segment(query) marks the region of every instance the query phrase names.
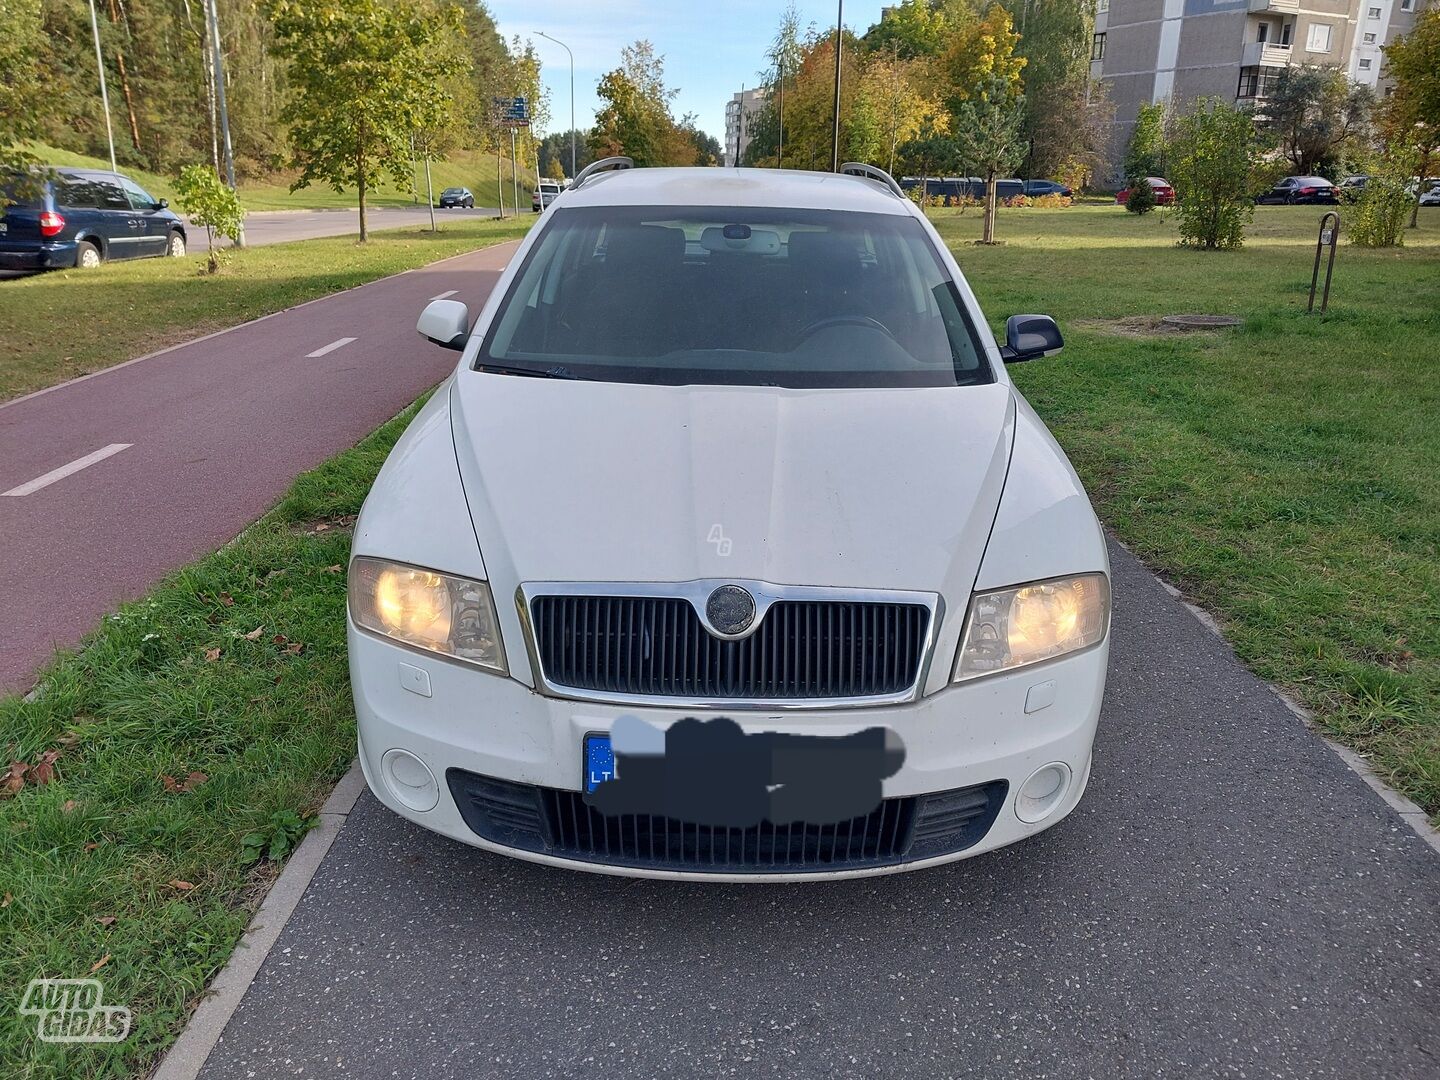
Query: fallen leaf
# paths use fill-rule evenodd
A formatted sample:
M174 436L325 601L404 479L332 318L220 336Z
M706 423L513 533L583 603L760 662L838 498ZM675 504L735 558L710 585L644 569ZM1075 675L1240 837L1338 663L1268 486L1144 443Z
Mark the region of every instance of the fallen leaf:
M172 887L178 890L185 891L194 889L195 885L187 881L176 879L172 879L167 883Z
M73 811L78 805L75 800L71 799L72 800L66 800L62 805L62 812L69 813Z
M206 662L212 663L218 660L221 655L222 650L218 647L214 647L206 650L204 654Z
M342 573L343 567L340 563L325 567L325 572L330 573Z
M0 900L0 908L8 907L12 903L13 897L12 893L7 891Z
M54 776L54 763L60 754L59 750L50 750L41 754L39 760L29 769L29 776L32 782L40 786L46 785L52 781Z
M225 606L234 606L234 598L227 592L221 592L218 598L220 603Z
M90 968L90 972L93 973L97 971L107 963L111 958L111 954L106 954Z
M80 736L77 732L69 731L59 737L56 741L67 748L75 746L80 740Z
M328 530L332 527L328 524L323 522L316 525L313 533L317 534Z
M268 572L265 576L264 580L267 581L275 577L282 575L286 573L286 569L280 568L282 569L275 569Z
M7 794L13 794L18 792L23 788L25 775L29 771L30 767L27 763L19 761L12 761L0 782L0 790Z
M287 643L288 639L286 635L277 633L272 638L272 643L278 645L283 645Z
M99 845L97 842L89 842L84 845L83 850L89 852L97 849Z
M117 917L112 915L108 915L106 916L101 916L96 918L96 921L102 925L108 927L117 921Z
M256 627L256 629L243 635L246 640L257 641L263 633L264 629L264 625Z
M182 787L187 791L192 790L197 786L207 781L208 776L202 772L192 771L188 775Z
M162 775L161 780L167 792L175 793L180 790L180 785L172 776L166 775Z
M285 650L289 655L299 655L305 647L303 643L299 642L295 642L287 646Z

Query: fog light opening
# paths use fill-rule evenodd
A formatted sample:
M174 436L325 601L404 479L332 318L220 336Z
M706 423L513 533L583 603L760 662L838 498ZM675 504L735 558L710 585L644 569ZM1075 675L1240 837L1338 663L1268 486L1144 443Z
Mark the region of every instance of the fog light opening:
M439 788L433 774L427 765L415 755L402 749L391 749L384 754L381 764L381 772L386 788L395 799L411 810L423 812L433 809L439 801Z
M1040 822L1053 813L1064 801L1070 786L1072 775L1070 768L1062 762L1053 762L1038 768L1021 786L1016 797L1015 814L1024 822L1032 824Z

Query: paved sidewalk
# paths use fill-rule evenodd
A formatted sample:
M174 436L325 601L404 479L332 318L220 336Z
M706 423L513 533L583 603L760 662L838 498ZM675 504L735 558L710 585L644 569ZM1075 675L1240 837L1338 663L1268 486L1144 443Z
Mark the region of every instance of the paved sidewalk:
M427 833L362 796L202 1072L204 1080L291 1076L351 1078L537 1076L1171 1077L1424 1078L1440 1074L1440 858L1128 553L1116 548L1113 665L1091 790L1072 818L1033 841L941 869L856 882L785 886L712 886L605 878L512 862Z

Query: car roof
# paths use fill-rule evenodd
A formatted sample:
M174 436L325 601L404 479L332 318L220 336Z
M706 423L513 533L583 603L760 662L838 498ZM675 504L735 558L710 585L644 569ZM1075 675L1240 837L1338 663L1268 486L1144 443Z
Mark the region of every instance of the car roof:
M860 177L830 173L769 169L700 167L696 168L643 168L616 170L593 175L578 188L570 187L563 200L567 207L600 206L742 206L839 210L908 215L910 204L878 182Z

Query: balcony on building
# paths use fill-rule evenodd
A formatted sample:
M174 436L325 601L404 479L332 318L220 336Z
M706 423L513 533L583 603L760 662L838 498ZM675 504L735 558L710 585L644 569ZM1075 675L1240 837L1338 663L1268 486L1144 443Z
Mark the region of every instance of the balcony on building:
M1291 45L1268 41L1254 41L1245 43L1241 61L1242 67L1284 67L1289 65L1292 52Z

